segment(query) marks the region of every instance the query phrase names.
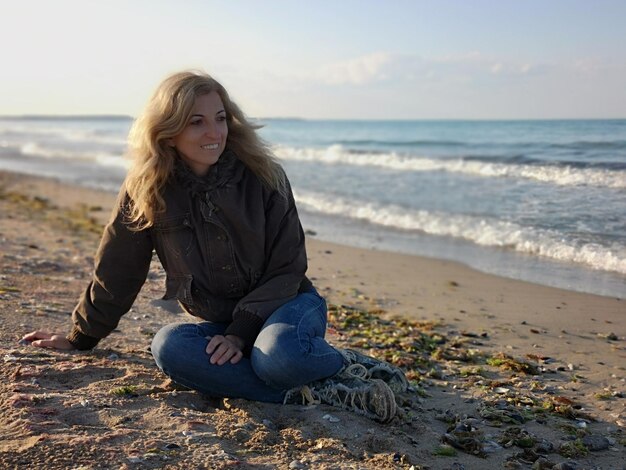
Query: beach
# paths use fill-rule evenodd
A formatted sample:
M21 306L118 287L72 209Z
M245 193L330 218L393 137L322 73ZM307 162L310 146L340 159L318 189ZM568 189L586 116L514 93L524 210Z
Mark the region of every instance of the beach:
M157 369L147 348L154 333L168 322L193 320L170 303L159 300L164 292L164 272L155 259L145 285L132 310L122 320L117 330L90 352L63 353L17 344L22 335L34 329L69 332L71 310L89 281L100 232L116 199L114 193L75 186L55 180L0 171L0 345L3 364L0 391L0 467L5 468L271 468L458 468L626 468L626 301L622 298L580 293L482 273L453 261L350 247L322 241L307 227L308 274L330 305L328 338L334 345L356 348L403 366L415 389L401 400L400 413L391 423L384 425L326 405L273 405L237 400L215 400L175 386Z

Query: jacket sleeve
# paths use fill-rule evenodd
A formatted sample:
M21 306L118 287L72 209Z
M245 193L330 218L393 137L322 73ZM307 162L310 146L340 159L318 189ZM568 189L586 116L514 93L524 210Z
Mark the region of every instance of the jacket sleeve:
M122 205L118 205L105 229L96 254L94 274L92 280L82 295L72 315L73 328L67 338L78 349L89 349L95 346L99 340L105 337L116 328L120 319L131 307L146 279L152 256L153 247L149 230L132 231L124 221L124 210Z
M296 296L307 269L307 259L304 233L299 219L291 189L287 182L286 194L273 193L266 208L265 236L266 268L258 282L257 287L239 301L233 312L233 321L225 331L225 335L235 335L243 339L249 350L265 321L276 309Z

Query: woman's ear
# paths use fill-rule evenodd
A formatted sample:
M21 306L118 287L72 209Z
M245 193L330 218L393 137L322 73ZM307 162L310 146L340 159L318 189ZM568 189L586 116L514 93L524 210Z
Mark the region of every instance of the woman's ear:
M175 144L172 138L168 138L170 139L166 139L166 144L171 147L174 148L175 148Z

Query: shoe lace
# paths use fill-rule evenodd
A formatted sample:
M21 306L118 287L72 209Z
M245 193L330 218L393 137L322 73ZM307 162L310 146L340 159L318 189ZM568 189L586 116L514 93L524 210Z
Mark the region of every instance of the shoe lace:
M315 405L320 404L320 400L315 398L313 391L308 385L302 385L304 386L295 387L287 391L283 401L283 405L288 403L292 404L299 403L306 406Z
M367 406L368 401L367 396L368 390L366 385L352 387L348 387L342 383L329 382L321 388L313 390L315 394L321 402L342 408L347 409L372 418L376 418L376 415L369 410Z
M399 392L405 391L409 387L409 383L402 370L384 361L374 358L368 358L368 366L363 363L364 356L357 352L349 349L337 349L348 364L344 370L348 373L354 376L365 380L374 378L383 380L392 386L393 390Z
M368 370L365 366L361 364L355 363L356 364L351 364L347 366L341 371L340 371L338 375L344 378L355 378L364 379L368 378L369 374Z

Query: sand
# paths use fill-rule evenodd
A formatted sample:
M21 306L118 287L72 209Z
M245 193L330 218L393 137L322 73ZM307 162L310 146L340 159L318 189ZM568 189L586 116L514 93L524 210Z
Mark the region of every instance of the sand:
M401 400L400 414L389 424L384 425L355 414L325 405L272 405L239 400L217 400L177 388L158 371L147 349L152 335L166 323L192 319L161 300L165 274L155 260L143 291L116 331L91 352L64 353L17 344L23 334L34 329L68 332L70 313L91 275L93 255L116 195L62 184L53 180L0 172L0 353L3 363L0 390L0 468L257 468L567 468L626 468L625 404L626 312L625 300L567 291L488 275L453 262L340 246L308 237L309 275L331 304L328 337L333 344L353 347L403 366L415 389Z

